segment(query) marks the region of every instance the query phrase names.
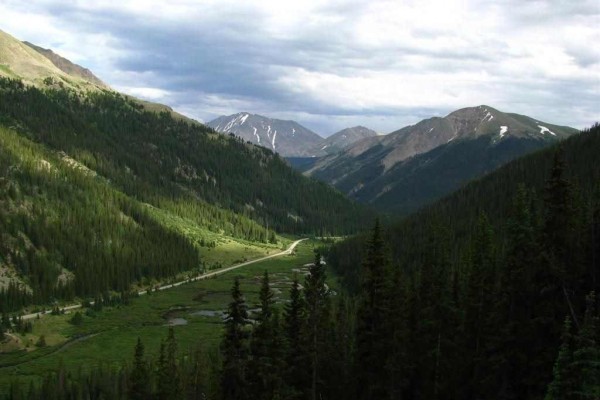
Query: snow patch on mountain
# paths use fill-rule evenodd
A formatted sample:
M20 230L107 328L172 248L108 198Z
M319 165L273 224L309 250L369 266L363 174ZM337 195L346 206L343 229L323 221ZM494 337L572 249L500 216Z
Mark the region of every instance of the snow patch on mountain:
M545 133L549 133L554 136L556 136L557 135L548 128L544 126L538 125L539 129L540 127L540 132L543 136Z

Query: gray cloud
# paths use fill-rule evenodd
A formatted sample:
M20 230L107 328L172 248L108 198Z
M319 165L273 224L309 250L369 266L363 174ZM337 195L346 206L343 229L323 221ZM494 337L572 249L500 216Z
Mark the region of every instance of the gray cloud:
M13 22L5 29L16 36L73 56L79 54L83 63L116 88L164 102L185 113L205 121L224 113L247 111L296 120L325 135L352 124L364 124L384 133L433 115L444 115L456 108L486 103L505 111L528 114L553 123L583 127L600 118L599 36L596 24L600 10L597 0L574 2L553 0L532 2L502 1L441 2L425 5L410 1L400 8L394 1L342 1L310 3L307 9L284 9L275 2L263 7L244 3L179 1L167 9L159 2L101 1L91 4L50 0L29 3L7 0L0 9L11 13ZM33 18L43 21L38 30L25 22Z

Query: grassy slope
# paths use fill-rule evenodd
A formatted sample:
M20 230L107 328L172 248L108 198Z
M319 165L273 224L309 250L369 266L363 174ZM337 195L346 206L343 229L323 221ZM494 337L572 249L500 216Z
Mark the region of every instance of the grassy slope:
M149 212L164 226L177 232L186 237L195 245L199 252L206 268L217 267L217 263L223 266L229 266L241 262L257 258L274 253L286 248L291 241L283 237L278 237L278 244L263 243L234 238L210 231L190 220L161 209L148 205ZM200 245L202 240L206 242L214 242L216 247L212 248Z
M166 324L168 317L181 317L187 320L189 324L175 327L180 353L188 353L201 346L215 346L223 333L220 317L193 316L192 313L201 310L225 310L230 300L230 289L233 278L238 275L250 309L257 303L262 273L268 269L277 302L287 299L291 281L295 273L303 271L302 266L314 259L313 249L317 242L305 241L298 246L294 255L263 261L225 274L214 279L190 283L177 288L133 299L130 306L103 310L92 317L84 316L84 323L76 328L67 322L71 315L47 316L35 321L33 333L19 338L33 344L41 334L45 334L50 347L80 335L94 335L56 351L57 347L18 352L0 357L0 393L7 388L10 381L16 378L23 380L36 379L48 372L56 370L61 363L68 369L74 371L81 367L94 365L100 362L118 365L131 359L133 348L138 337L142 339L150 356L156 356L161 338L166 336L168 328ZM193 300L200 292L202 296L201 301ZM15 363L22 363L17 366L3 367Z

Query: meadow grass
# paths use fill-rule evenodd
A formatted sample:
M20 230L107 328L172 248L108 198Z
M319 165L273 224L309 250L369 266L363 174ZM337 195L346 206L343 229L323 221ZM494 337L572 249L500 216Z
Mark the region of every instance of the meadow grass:
M214 350L221 339L223 328L221 315L193 315L198 312L210 313L225 311L231 299L230 292L234 277L239 277L242 290L250 309L256 308L261 279L265 270L269 272L275 300L281 305L288 299L289 289L295 274L302 284L307 269L304 265L314 260L314 248L320 244L315 241L303 241L296 249L293 255L283 256L249 265L214 278L190 283L171 289L133 298L129 305L106 308L97 312L81 310L84 315L82 324L76 327L68 322L74 314L48 315L34 321L33 332L22 338L34 344L41 334L45 335L48 346L40 349L30 344L29 351L21 351L0 355L0 393L6 390L10 382L17 378L23 382L39 379L46 374L57 370L61 364L69 371L89 368L99 364L119 366L132 359L134 345L138 337L143 341L148 355L152 358L156 357L161 341L167 335L169 321L175 318L185 319L187 324L174 327L180 353L185 354L201 348ZM330 286L335 287L334 279L329 279Z

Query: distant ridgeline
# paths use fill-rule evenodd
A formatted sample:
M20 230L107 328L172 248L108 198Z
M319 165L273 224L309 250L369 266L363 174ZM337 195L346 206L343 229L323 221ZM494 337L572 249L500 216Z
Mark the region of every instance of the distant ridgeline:
M112 91L78 92L71 90L38 89L14 80L0 79L0 266L13 266L28 281L35 301L75 295L92 295L108 289L123 290L144 276L160 278L199 266L197 252L186 238L162 225L150 211L157 209L189 220L211 231L253 241L274 241L274 233L345 234L358 231L373 215L325 184L308 179L292 169L277 155L268 150L248 144L236 137L221 135L204 126L173 118L169 112L148 112L140 104Z
M365 235L336 244L327 256L329 264L343 276L347 287L366 301L365 322L376 307L390 331L379 333L375 341L383 350L374 365L361 365L364 372L381 365L404 379L394 380L392 375L372 375L366 387L393 388L409 398L419 392L418 398L436 398L436 392L449 399L541 399L547 393L547 399L596 398L600 390L600 350L598 294L600 290L600 168L596 159L600 153L600 125L596 126L549 148L514 161L385 230L380 244ZM367 301L372 290L379 290L374 300Z

